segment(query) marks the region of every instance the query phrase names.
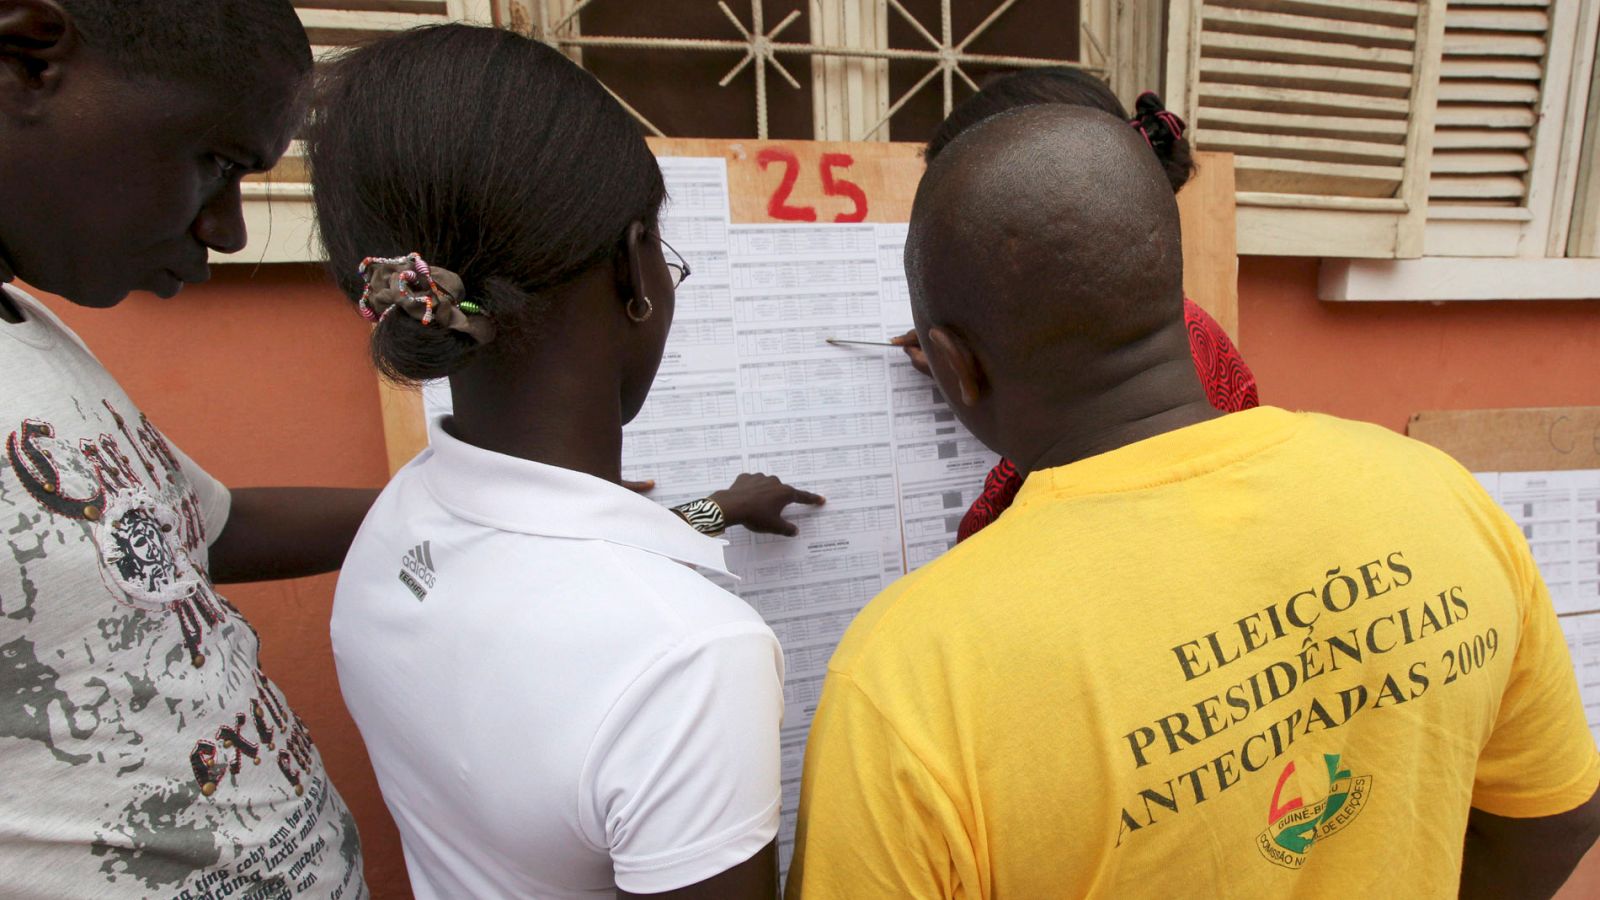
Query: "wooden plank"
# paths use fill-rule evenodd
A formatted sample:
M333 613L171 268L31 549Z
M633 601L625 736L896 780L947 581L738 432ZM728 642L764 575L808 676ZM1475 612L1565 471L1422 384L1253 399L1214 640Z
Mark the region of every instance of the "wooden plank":
M1587 105L1588 110L1578 157L1586 161L1579 169L1576 183L1566 251L1569 257L1600 257L1600 164L1595 163L1600 157L1600 77L1591 76ZM1591 60L1594 64L1592 71L1600 73L1600 60ZM1599 47L1594 52L1600 53Z
M1453 127L1441 127L1434 130L1434 146L1436 150L1461 149L1465 148L1480 149L1517 149L1526 150L1532 146L1532 139L1526 130L1457 128Z
M1365 164L1398 164L1404 160L1406 153L1404 146L1400 144L1303 136L1241 132L1206 127L1195 130L1196 145L1207 149L1248 155Z
M1404 144L1408 124L1402 119L1386 119L1287 113L1275 110L1257 110L1202 106L1196 119L1201 128L1215 127L1221 130L1265 134L1294 135L1387 143L1397 145Z
M1299 114L1362 117L1389 117L1404 121L1411 106L1405 99L1354 95L1323 91L1292 89L1255 85L1209 83L1202 80L1199 87L1201 105L1251 109Z
M1436 126L1520 129L1532 128L1536 123L1535 113L1529 108L1518 106L1500 106L1465 103L1440 103L1435 111L1434 122Z
M1322 210L1397 213L1407 212L1407 206L1404 200L1397 198L1378 198L1238 191L1235 198L1239 206L1251 206L1308 211Z
M1454 32L1445 34L1444 43L1445 55L1480 56L1518 56L1540 58L1544 55L1545 43L1543 36L1515 35L1466 32Z
M1337 66L1307 65L1234 59L1220 59L1201 56L1201 78L1221 83L1246 84L1378 97L1403 98L1409 94L1412 80L1411 71L1393 71Z
M813 105L813 137L820 140L844 140L861 139L884 117L890 102L888 61L845 57L814 57L811 61ZM881 5L843 4L825 4L818 8L814 7L809 20L811 42L821 45L868 48L885 45L888 9ZM890 140L888 124L875 133L882 140Z
M1234 169L1233 158L1227 154L1202 152L1197 154L1197 173L1177 196L1181 219L1184 262L1184 287L1187 296L1211 314L1235 342L1239 344L1238 315L1238 264Z
M420 388L398 386L379 376L378 380L381 412L390 474L394 474L427 446L427 426Z
M1277 37L1342 42L1358 46L1385 47L1409 50L1414 46L1415 32L1411 24L1400 26L1353 22L1255 9L1232 9L1207 2L1203 11L1204 30Z
M320 10L345 10L365 12L385 12L415 14L442 15L446 13L449 4L447 0L294 0L292 5L297 9Z
M1590 97L1600 90L1595 58L1600 44L1600 2L1583 3L1579 20L1573 26L1565 26L1558 20L1552 24L1552 51L1548 58L1547 90L1556 94L1566 69L1566 102L1564 108L1554 101L1544 117L1561 119L1559 149L1552 162L1556 174L1549 191L1550 203L1545 213L1549 226L1545 238L1544 255L1554 257L1567 255L1581 193L1579 185L1587 170L1593 169L1595 156L1591 147L1585 155L1584 133L1600 116L1600 107ZM1571 56L1562 53L1560 33L1571 32ZM1534 199L1546 195L1535 179ZM1535 155L1535 167L1545 163ZM1548 129L1542 139L1549 140L1551 136Z
M1360 197L1393 197L1402 182L1401 166L1379 166L1269 158L1238 155L1235 159L1236 179L1241 190L1281 193L1323 194Z
M1440 83L1440 67L1443 51L1445 0L1429 0L1419 8L1417 58L1408 114L1407 157L1402 185L1395 194L1407 203L1407 211L1397 224L1395 255L1400 258L1415 258L1422 254L1426 231L1427 182L1431 164L1433 129L1430 118L1437 105L1437 93Z
M1167 21L1164 96L1170 109L1180 117L1191 119L1199 107L1198 92L1199 79L1197 75L1202 31L1202 7L1209 8L1202 0L1170 0Z
M1462 175L1521 173L1528 171L1530 165L1526 153L1483 151L1449 151L1435 150L1432 166L1433 174Z
M299 8L297 13L308 33L315 30L327 31L388 32L447 21L447 5L440 3L433 11L405 12L366 11L347 8Z
M1407 0L1217 0L1230 7L1271 11L1304 16L1312 16L1341 21L1397 25L1408 25L1416 21L1418 14L1418 3Z
M1475 176L1435 175L1429 178L1428 191L1430 197L1447 198L1522 200L1527 188L1523 178L1511 176Z
M1421 259L1361 262L1327 259L1321 265L1319 299L1331 301L1473 301L1595 299L1600 296L1600 260L1548 259L1460 259L1430 257Z
M1457 200L1441 200L1428 203L1428 215L1431 226L1435 220L1445 221L1498 222L1526 222L1532 218L1531 212L1525 208L1499 205L1487 205L1481 202Z
M1465 202L1451 201L1457 205L1447 207L1444 201L1431 200L1429 206L1429 214L1424 241L1424 256L1440 258L1490 257L1501 259L1516 257L1525 220L1501 219L1491 217L1527 211L1514 200ZM1449 218L1434 218L1435 209L1448 209L1452 215L1465 215L1470 209L1480 215L1479 219Z
M1549 28L1549 16L1541 9L1501 10L1459 8L1458 4L1453 3L1446 15L1446 28L1452 30L1467 30L1501 32L1526 32L1544 34Z
M1307 40L1207 30L1202 36L1202 52L1211 57L1268 61L1334 65L1410 72L1414 56L1410 50L1387 47L1374 47L1324 40Z
M1538 82L1545 76L1540 62L1524 58L1458 57L1446 57L1441 63L1441 79L1490 79Z
M1536 103L1540 97L1540 87L1538 83L1449 79L1441 81L1438 92L1439 102L1450 102L1526 104Z
M1449 454L1470 471L1557 471L1600 468L1600 407L1573 407L1424 411L1411 416L1406 433Z
M1239 206L1238 211L1238 250L1241 255L1358 258L1393 258L1397 249L1397 227L1401 216L1387 211L1338 210Z

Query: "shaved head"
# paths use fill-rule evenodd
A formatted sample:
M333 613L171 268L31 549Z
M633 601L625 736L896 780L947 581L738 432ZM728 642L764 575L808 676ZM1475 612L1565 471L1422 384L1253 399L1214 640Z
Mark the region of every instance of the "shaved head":
M1111 390L1160 382L1186 402L1196 381L1184 332L1181 243L1178 210L1169 181L1141 135L1126 122L1096 109L1055 104L1031 106L992 117L957 136L931 163L917 191L904 257L918 333L942 386L973 431L1002 453L1015 453L1005 435L1021 419L1076 409ZM973 370L970 378L957 377L963 365Z
M911 294L920 317L958 326L978 351L1003 357L1044 373L1054 371L1060 354L1097 346L1109 349L1140 339L1182 315L1182 265L1178 209L1160 165L1133 127L1101 111L1061 105L1040 105L993 117L961 135L931 164L917 191L905 256Z

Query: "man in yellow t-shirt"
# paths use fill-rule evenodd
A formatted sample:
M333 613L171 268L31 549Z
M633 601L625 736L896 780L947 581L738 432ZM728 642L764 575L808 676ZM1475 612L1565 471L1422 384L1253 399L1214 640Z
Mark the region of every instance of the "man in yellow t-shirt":
M1196 380L1183 328L1178 213L1170 190L1137 132L1099 111L1040 105L994 118L961 136L930 167L917 194L905 256L920 343L962 422L1030 474L1013 507L992 526L883 593L857 619L834 657L810 738L789 898L1330 897L1550 896L1600 833L1600 762L1553 609L1521 535L1465 471L1443 454L1374 426L1265 407L1219 418Z

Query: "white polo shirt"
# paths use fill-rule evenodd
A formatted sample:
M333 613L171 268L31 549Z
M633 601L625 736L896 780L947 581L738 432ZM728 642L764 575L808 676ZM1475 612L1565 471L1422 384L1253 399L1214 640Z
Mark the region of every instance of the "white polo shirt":
M612 897L616 888L638 893L662 892L701 881L747 860L774 838L780 818L779 729L782 710L782 654L773 633L750 607L689 567L724 571L723 542L700 535L666 509L617 485L588 475L486 451L451 437L443 419L431 423L429 448L396 474L365 520L339 578L331 633L343 696L362 733L387 804L399 827L413 889L419 898Z

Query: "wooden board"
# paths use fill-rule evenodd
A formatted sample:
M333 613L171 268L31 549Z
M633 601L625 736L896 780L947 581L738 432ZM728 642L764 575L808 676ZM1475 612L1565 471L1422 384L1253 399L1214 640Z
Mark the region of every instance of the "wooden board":
M1178 195L1182 232L1184 263L1184 289L1189 298L1208 312L1223 328L1236 344L1240 343L1238 324L1238 266L1234 160L1232 154L1196 152L1197 173Z
M380 405L390 474L394 474L428 445L427 425L420 388L397 385L379 375L378 380Z
M922 169L921 143L773 141L667 138L648 138L652 150L659 156L723 156L727 161L733 223L862 221L871 222L907 222ZM1197 174L1178 196L1183 232L1186 294L1214 317L1238 343L1238 320L1234 166L1232 153L1196 153ZM861 202L848 195L850 187L860 188ZM830 195L825 177L834 183Z
M741 224L783 222L907 222L923 168L920 143L838 142L649 138L648 143L658 156L722 157L727 159L732 222ZM1238 341L1237 271L1234 167L1231 153L1197 153L1198 174L1178 196L1182 224L1186 293ZM426 429L419 390L397 387L381 379L379 386L391 473L426 446Z
M732 222L741 224L781 222L908 222L916 187L923 170L921 144L871 142L765 141L650 137L647 141L656 156L723 157L727 160ZM824 177L833 183L833 194L827 193ZM852 195L852 188L860 191L859 198Z
M1544 471L1600 468L1600 406L1418 412L1411 417L1406 433L1446 452L1472 471Z

